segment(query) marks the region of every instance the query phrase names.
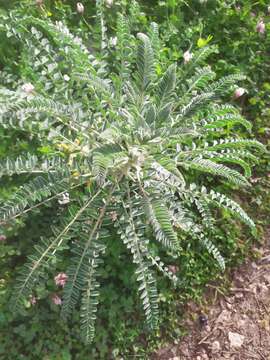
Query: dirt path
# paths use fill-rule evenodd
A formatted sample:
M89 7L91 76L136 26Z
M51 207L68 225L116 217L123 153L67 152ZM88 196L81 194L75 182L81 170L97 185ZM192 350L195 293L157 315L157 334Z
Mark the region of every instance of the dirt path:
M189 312L194 314L195 311L197 320L186 319L186 323L189 335L183 338L177 346L173 345L159 350L152 358L154 360L221 360L225 359L236 360L270 360L270 252L269 247L260 251L261 255L259 260L253 262L249 262L233 273L233 280L229 294L224 295L218 295L213 305L208 308L207 315L202 314L200 309L194 305L190 304L191 308ZM217 293L213 290L208 296L215 297Z

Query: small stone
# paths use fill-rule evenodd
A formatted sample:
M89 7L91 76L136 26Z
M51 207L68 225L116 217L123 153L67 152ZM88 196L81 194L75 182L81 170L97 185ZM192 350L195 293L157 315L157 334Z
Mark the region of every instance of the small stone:
M252 262L251 265L252 268L256 270L258 267L256 263L254 262Z
M210 332L211 331L211 327L208 325L206 325L205 328L206 332Z
M216 321L218 323L223 323L227 322L230 318L230 312L227 310L222 310L222 311L219 315Z
M240 299L244 298L243 297L243 293L239 292L238 291L235 295L235 298Z
M212 352L214 353L218 353L220 350L221 349L219 341L218 342L217 340L213 342L212 347Z
M226 302L226 306L230 311L232 308L232 304L231 304L228 302Z
M228 335L229 340L231 349L232 348L239 348L243 345L245 337L242 335L237 333L231 332L229 332Z
M205 360L208 360L209 358L207 354L205 353L201 355L201 358Z

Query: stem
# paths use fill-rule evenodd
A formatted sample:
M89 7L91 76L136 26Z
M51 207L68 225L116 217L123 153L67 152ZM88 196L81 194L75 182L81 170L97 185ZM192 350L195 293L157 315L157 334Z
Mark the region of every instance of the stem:
M41 206L50 201L67 192L67 190L65 190L61 192L56 194L49 198L48 198L45 200L21 212L20 213L13 216L4 221L1 221L0 224L1 225L5 224L10 221L13 220L18 217L23 215L32 210ZM72 187L69 189L73 189L82 185L83 184L77 184Z

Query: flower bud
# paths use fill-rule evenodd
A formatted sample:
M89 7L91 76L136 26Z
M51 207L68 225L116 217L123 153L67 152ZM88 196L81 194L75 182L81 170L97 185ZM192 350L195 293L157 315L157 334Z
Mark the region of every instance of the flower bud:
M234 93L234 98L236 99L242 96L246 91L244 88L237 88Z
M80 2L78 2L76 6L78 14L83 14L84 12L84 5Z
M53 294L51 298L54 304L56 305L60 305L62 304L62 300L57 294Z
M33 305L34 306L37 302L37 300L35 296L33 295L30 296L30 301L31 305Z
M184 60L184 64L188 63L192 58L193 56L192 52L191 54L189 50L187 50L183 55Z
M6 236L2 234L0 236L0 242L4 242L6 240Z
M265 30L265 22L264 24L263 20L261 20L257 23L256 30L257 32L263 34L264 34Z
M22 89L25 93L29 94L33 93L34 89L35 89L33 85L30 83L25 83L22 87Z
M58 199L58 203L61 205L65 205L69 203L70 201L69 193L67 192L63 194L62 194L61 198Z
M113 4L113 0L105 0L105 4L107 7L111 7Z
M109 41L109 43L111 47L115 47L117 44L117 37L111 37Z
M65 285L68 278L67 274L62 272L63 273L60 273L54 277L55 283L58 286L64 287L64 285Z

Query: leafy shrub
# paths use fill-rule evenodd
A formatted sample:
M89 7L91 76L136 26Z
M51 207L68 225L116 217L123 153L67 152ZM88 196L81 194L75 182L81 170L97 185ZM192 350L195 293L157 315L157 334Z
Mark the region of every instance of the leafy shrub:
M156 24L152 24L148 35L140 33L137 40L129 31L128 23L120 15L118 24L116 52L110 51L104 27L100 52L94 56L62 23L55 24L30 17L15 21L13 27L15 35L28 45L29 51L23 54L36 72L22 88L14 91L1 88L1 123L6 128L18 128L24 131L29 140L35 139L44 156L27 155L2 161L1 176L8 176L29 174L30 178L18 191L5 201L1 209L2 224L8 222L50 201L58 208L61 221L57 221L52 228L53 237L42 239L22 272L13 301L15 307L24 312L26 302L34 293L36 285L46 278L49 267L65 257L71 257L67 283L64 288L62 313L65 317L69 315L81 297L81 328L86 343L92 340L99 296L98 276L103 253L117 242L122 241L130 252L148 325L151 329L157 327L157 294L156 283L152 268L156 268L177 285L178 279L159 258L159 242L170 256L177 257L182 250L181 233L187 234L187 242L199 241L214 257L224 270L224 260L215 244L211 241L214 227L213 207L217 206L228 211L254 229L254 223L238 204L223 194L205 187L206 177L196 175L199 172L212 175L215 180L219 175L224 183L240 186L248 186L247 179L251 174L250 164L257 161L250 149L264 150L258 141L229 135L232 127L241 125L250 130L251 124L241 116L236 108L221 103L220 98L235 82L244 78L240 74L230 75L215 81L215 73L208 67L201 67L208 55L216 51L216 47L204 47L193 54L192 58L182 66L160 62L159 57L162 49ZM132 49L137 46L137 55ZM244 175L239 170L239 166L243 169Z

